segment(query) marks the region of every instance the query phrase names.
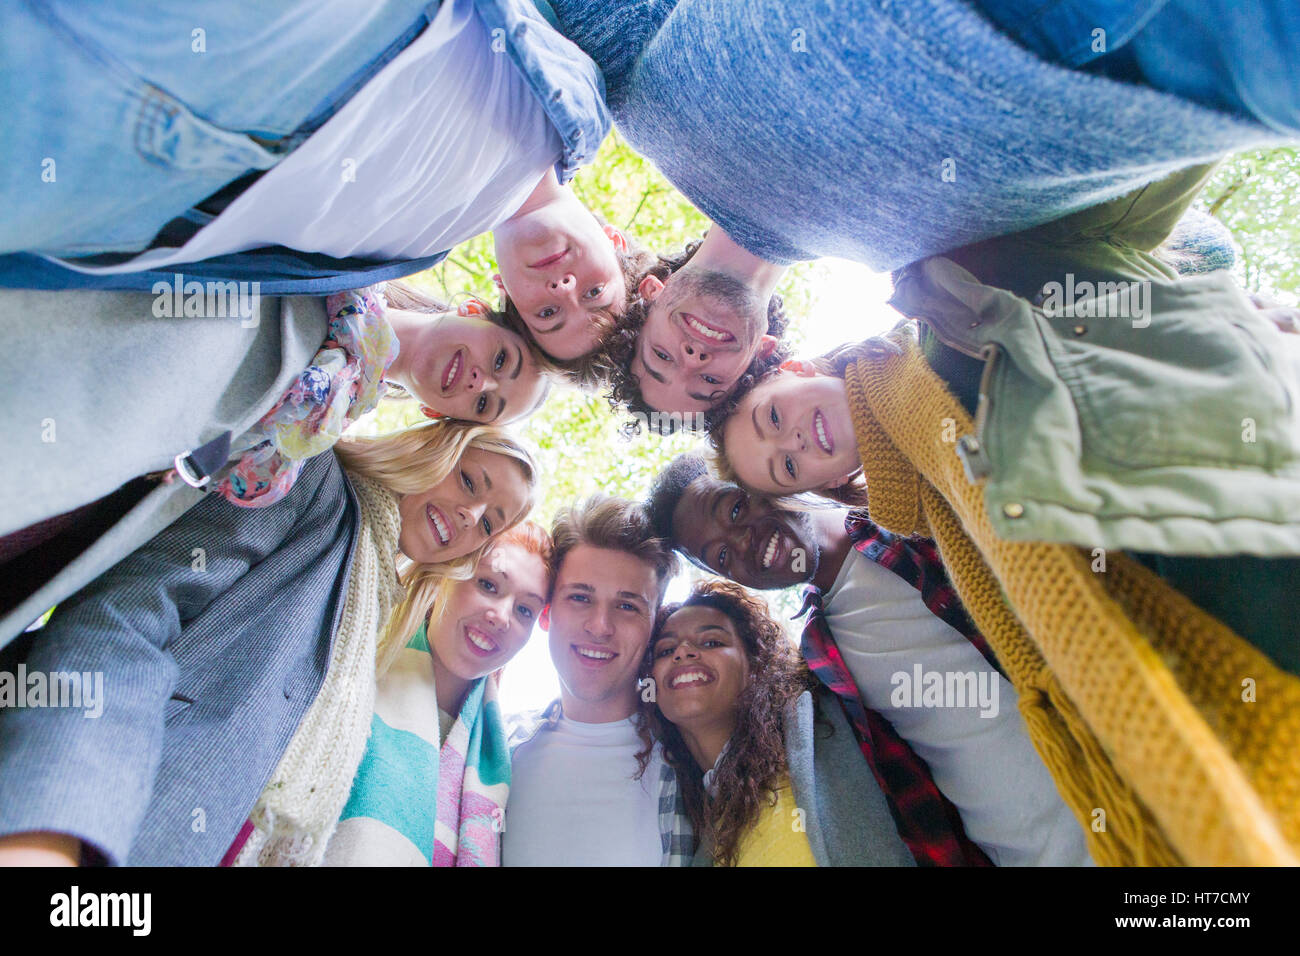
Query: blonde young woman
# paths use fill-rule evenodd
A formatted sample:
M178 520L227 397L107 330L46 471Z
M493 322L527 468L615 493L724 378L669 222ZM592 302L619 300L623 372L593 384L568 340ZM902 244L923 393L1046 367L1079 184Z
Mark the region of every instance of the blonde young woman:
M547 531L527 520L491 541L471 578L445 582L429 618L380 677L369 741L342 817L329 842L326 865L494 866L500 864L500 839L510 782L510 753L498 696L499 670L525 646L547 601L552 579L552 541Z
M319 862L361 760L374 708L375 681L423 621L446 580L471 577L486 543L522 520L533 505L537 477L532 458L514 439L494 427L431 423L390 435L344 442L331 453L310 459L279 506L246 510L214 494L58 608L21 661L27 673L84 672L93 712L68 707L0 709L0 862L212 865L222 861L305 864ZM93 674L102 674L102 695L91 691Z

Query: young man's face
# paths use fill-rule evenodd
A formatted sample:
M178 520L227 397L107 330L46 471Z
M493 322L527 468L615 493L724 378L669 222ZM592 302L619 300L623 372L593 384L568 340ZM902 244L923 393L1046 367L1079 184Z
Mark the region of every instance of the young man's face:
M820 548L811 518L806 512L776 510L768 499L750 495L739 487L702 474L686 487L672 515L672 531L674 544L721 576L753 589L777 589L811 581L820 561Z
M766 333L769 308L743 282L718 272L695 270L688 263L663 282L650 275L642 281L639 291L651 304L638 338L630 369L648 406L662 412L696 413L707 410L725 397L756 356L770 354L777 340Z
M567 553L558 572L550 610L549 642L552 659L564 690L566 715L583 722L606 722L628 718L636 708L638 668L648 644L660 595L653 566L625 552L579 544Z
M615 315L621 314L626 304L626 286L617 252L626 249L626 240L614 227L602 227L585 207L565 189L565 197L501 225L494 233L499 285L514 304L542 351L558 360L573 359L593 351Z

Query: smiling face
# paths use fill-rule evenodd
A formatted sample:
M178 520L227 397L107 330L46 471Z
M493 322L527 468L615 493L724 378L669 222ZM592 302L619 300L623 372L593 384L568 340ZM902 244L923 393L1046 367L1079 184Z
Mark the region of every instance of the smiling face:
M424 325L415 345L412 359L403 383L421 403L449 418L478 423L504 424L529 414L536 408L545 393L546 382L524 340L513 332L478 316L447 313Z
M424 493L402 495L399 501L401 528L398 544L403 554L418 563L443 563L468 554L522 517L529 500L529 488L519 461L513 458L471 447L447 476Z
M777 340L767 334L768 306L741 281L722 273L695 269L688 263L662 283L652 275L643 280L639 292L651 305L639 334L630 367L646 403L657 411L688 413L706 411L725 397L756 356L770 354Z
M541 558L511 540L491 545L481 559L473 577L455 584L440 617L439 625L429 640L431 652L442 667L463 680L472 681L501 667L523 648L544 605L548 582L544 563Z
M593 351L615 315L623 313L627 290L617 251L626 248L626 239L612 227L602 227L569 190L563 190L561 198L499 226L494 233L500 287L513 303L541 350L559 361L573 359Z
M751 495L739 487L702 474L685 488L672 514L673 543L716 573L755 590L782 588L810 581L816 573L820 558L820 547L811 517L805 512L776 510L767 498Z
M732 619L713 607L687 606L673 613L663 624L652 646L652 675L655 681L657 703L667 721L687 729L703 726L735 725L737 715L737 700L749 682L750 670L748 656Z
M636 708L638 669L650 637L659 596L654 566L625 552L578 543L565 555L556 579L551 605L549 639L551 656L565 694L565 715L583 722L606 722L629 718Z
M765 494L782 495L840 487L861 467L843 379L819 374L798 374L784 370L770 376L745 395L723 427L723 448L736 475L746 487Z

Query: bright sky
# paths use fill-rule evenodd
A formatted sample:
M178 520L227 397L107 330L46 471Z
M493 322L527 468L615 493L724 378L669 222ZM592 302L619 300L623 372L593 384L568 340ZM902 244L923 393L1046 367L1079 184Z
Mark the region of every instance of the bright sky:
M801 320L795 317L805 337L804 355L818 355L846 341L865 338L886 332L902 317L885 303L892 292L888 274L874 274L862 264L828 258L821 262L824 274L817 282L816 297L809 316ZM501 706L506 714L543 707L559 695L559 686L550 658L546 634L536 627L528 644L505 669L501 687ZM670 602L683 600L689 591L690 576L680 573L670 584L667 597Z

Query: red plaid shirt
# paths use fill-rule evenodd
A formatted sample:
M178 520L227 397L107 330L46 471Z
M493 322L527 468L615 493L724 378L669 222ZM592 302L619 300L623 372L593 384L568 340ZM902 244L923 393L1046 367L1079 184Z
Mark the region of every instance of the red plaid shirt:
M901 836L920 866L991 866L988 856L966 836L958 810L939 790L924 760L916 754L885 717L865 706L825 619L820 591L811 586L806 588L803 614L809 612L802 636L802 653L814 674L837 697L854 731L861 749L888 802ZM856 550L918 588L929 610L968 638L995 668L1001 669L952 588L933 542L920 537L904 538L877 526L859 512L849 513L845 527Z

